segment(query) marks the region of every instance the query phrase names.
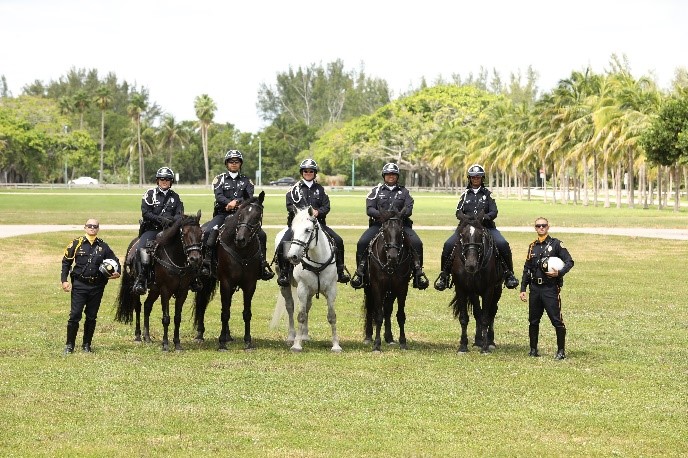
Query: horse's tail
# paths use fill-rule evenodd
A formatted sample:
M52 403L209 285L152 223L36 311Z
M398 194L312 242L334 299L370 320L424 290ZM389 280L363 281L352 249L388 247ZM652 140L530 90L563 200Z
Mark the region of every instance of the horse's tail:
M269 325L269 329L274 330L279 326L279 324L286 312L286 303L284 297L279 293L276 303L275 307L271 321Z
M217 288L217 280L211 276L209 277L201 277L202 289L196 293L192 312L194 323L194 329L198 329L199 323L204 316L208 305L215 295Z
M459 311L458 298L458 293L455 292L455 293L449 305L451 309L452 307L454 318L458 318L460 310Z
M121 277L120 287L116 301L116 307L115 320L127 324L132 323L135 306L136 302L133 295L132 290L135 279L133 273L130 269L125 268Z
M453 310L454 317L458 318L460 313L459 296L458 292L455 292L454 296L451 301L449 305ZM469 294L467 302L467 310L469 314L472 314L473 306L475 305L479 305L479 299L476 294Z

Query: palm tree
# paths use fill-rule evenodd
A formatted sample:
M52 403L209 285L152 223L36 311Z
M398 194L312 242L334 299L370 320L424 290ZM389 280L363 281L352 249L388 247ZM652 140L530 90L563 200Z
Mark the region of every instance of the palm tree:
M136 92L132 92L127 109L128 114L134 123L136 127L137 140L139 160L139 185L143 185L144 181L145 171L141 138L141 117L147 106L147 96L148 95Z
M87 92L83 90L80 90L75 93L73 97L74 101L74 106L76 110L80 115L80 129L83 129L83 117L84 113L90 104L90 100L89 96Z
M175 145L183 149L189 144L189 137L186 131L181 124L176 123L174 116L167 114L163 116L161 124L158 130L157 138L159 139L158 146L161 152L168 151L169 155L168 154L167 166L172 167L173 156Z
M196 115L198 117L201 134L202 147L204 156L205 176L205 184L209 185L209 170L208 147L208 130L217 109L215 102L206 94L202 94L195 99L194 103Z
M100 158L99 179L99 183L103 183L104 155L104 135L105 115L105 111L111 107L112 103L111 91L108 87L103 85L98 88L96 92L96 95L93 100L95 104L101 111L101 125L100 148Z

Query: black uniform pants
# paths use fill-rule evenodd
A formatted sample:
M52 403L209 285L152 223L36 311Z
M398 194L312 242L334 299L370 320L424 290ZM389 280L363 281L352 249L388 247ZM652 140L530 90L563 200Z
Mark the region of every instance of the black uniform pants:
M377 233L381 230L381 225L375 224L369 227L362 235L357 243L356 260L357 266L359 265L368 246ZM404 231L406 236L409 240L413 248L419 256L419 260L421 267L423 264L423 245L421 240L413 229L405 226Z
M563 317L561 311L560 288L554 284L548 284L544 283L541 285L530 283L529 308L529 322L531 326L539 326L543 312L546 312L552 324L556 328L565 328Z
M68 323L78 324L81 319L84 312L86 317L85 322L87 323L91 322L95 324L105 287L104 283L91 284L83 282L76 278L72 278L71 307Z

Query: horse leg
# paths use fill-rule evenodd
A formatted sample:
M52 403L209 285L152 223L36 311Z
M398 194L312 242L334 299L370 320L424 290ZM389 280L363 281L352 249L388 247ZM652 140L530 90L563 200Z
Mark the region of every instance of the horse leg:
M141 335L141 319L140 321L141 313L141 303L138 295L135 295L135 307L134 305L135 313L135 336L134 341L139 342L142 340Z
M458 352L463 353L468 352L468 345L467 328L469 320L468 310L467 305L467 296L461 296L458 298L459 304L459 320L461 327L461 334L459 347Z
M327 298L328 310L327 319L331 326L332 334L332 346L331 351L339 353L343 350L340 345L336 327L336 321L337 321L335 309L336 288L332 287L330 292L327 293Z
M383 299L384 329L384 339L387 344L391 345L396 343L394 340L391 327L391 317L393 309L394 297L391 293L387 293Z
M170 322L169 304L170 298L167 294L163 293L161 297L162 309L163 314L162 319L163 330L162 347L162 351L169 351L168 329Z
M373 312L374 302L372 297L372 293L369 287L364 288L364 298L365 318L364 333L365 331L364 344L368 345L372 343L373 335Z
M473 347L482 347L483 343L482 330L481 309L479 297L475 295L471 295L469 299L472 305L473 309L473 315L475 322L475 333Z
M311 340L309 332L309 316L312 305L313 297L312 295L309 295L306 302L306 310L305 319L302 326L301 331L301 337L302 341L309 341Z
M490 311L492 307L493 294L487 292L482 298L482 308L480 310L480 314L479 319L476 314L476 320L480 319L481 327L481 340L482 338L481 354L485 354L490 353L489 343L488 332L490 325Z
M157 293L150 293L144 302L144 307L143 305L144 313L143 338L144 342L148 343L152 342L150 335L150 316L152 312L153 306L155 302L159 296ZM140 301L139 303L139 310L140 308Z
M307 327L308 313L308 303L310 300L309 293L306 286L299 284L297 287L297 292L299 307L297 318L299 325L299 329L295 336L295 338L290 350L297 352L302 351L302 342L307 335L308 331Z
M233 294L233 289L229 288L229 286L221 283L221 332L218 341L218 350L223 351L227 350L227 344L230 340L230 335L229 324L231 303Z
M188 290L183 290L176 296L175 303L174 328L174 332L173 341L176 351L182 351L183 349L181 345L180 336L180 329L182 318L182 312L184 304L188 294Z
M244 336L244 350L251 350L255 348L252 340L251 333L252 305L252 298L254 294L255 290L255 283L253 283L253 290L250 286L243 290L244 307L243 314L244 325L245 329Z
M288 324L289 328L287 337L286 342L290 345L294 343L295 337L294 314L294 300L292 294L292 290L291 286L287 287L280 287L280 291L284 299L285 303L285 308L287 312L288 318Z
M396 315L399 328L399 343L402 350L407 350L407 341L405 335L405 320L406 322L405 306L406 294L400 294L397 300L398 309Z

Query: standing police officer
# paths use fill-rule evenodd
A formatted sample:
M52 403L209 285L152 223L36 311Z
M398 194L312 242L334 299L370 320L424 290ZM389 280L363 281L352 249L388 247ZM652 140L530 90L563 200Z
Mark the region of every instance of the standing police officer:
M460 214L477 215L480 211L484 212L483 226L489 230L505 266L504 278L505 286L510 289L516 288L519 283L514 274L512 252L509 244L496 227L494 221L497 217L498 213L497 205L490 192L484 185L485 169L480 165L476 164L469 167L467 174L469 182L457 205L456 214L457 220ZM447 288L452 263L451 255L458 238L456 230L447 240L444 245L441 257L441 271L434 285L435 289L441 291Z
M138 275L133 286L133 293L141 295L146 294L148 288L147 281L150 276L151 265L150 256L150 251L153 240L158 233L182 217L184 210L184 206L178 194L171 189L174 179L174 172L169 167L160 167L156 173L156 181L157 187L149 189L143 194L141 206L142 219L140 220L139 239L137 243L138 251Z
M119 278L121 272L119 261L107 243L97 236L99 229L99 221L92 218L85 223L85 234L73 240L65 249L62 262L61 275L62 288L64 292L71 292L71 307L67 325L66 345L64 350L65 354L73 353L80 320L84 311L86 316L84 327L82 348L84 352L91 352L91 344L96 325L97 314L99 309L105 286L109 279ZM106 259L114 261L116 268L110 273L102 267ZM67 279L71 276L71 284Z
M405 187L398 184L398 180L400 172L397 164L387 163L383 168L381 173L384 183L373 188L367 197L366 213L369 217L369 227L362 235L357 244L356 260L358 267L351 281L351 286L357 289L362 288L364 276L367 270L367 252L370 242L381 229L380 216L380 211L389 210L395 210L399 212L406 208L406 216L403 221L404 231L411 243L414 260L414 274L413 287L422 290L428 287L428 281L422 269L423 253L423 245L421 240L412 228L413 223L410 218L413 209L414 201L409 192Z
M530 284L529 313L529 324L530 356L535 357L539 356L537 347L539 335L539 323L545 310L556 332L558 350L554 359L560 360L565 359L565 343L566 329L561 312L561 303L560 292L563 285L563 276L570 271L575 263L561 241L548 235L549 226L547 218L541 217L535 220L535 229L537 233L537 239L529 245L528 252L526 258L519 297L524 303L526 299L526 287ZM559 270L554 269L547 265L549 257L558 257L563 261L564 267Z
M326 225L326 217L330 210L330 201L323 186L315 181L319 169L317 163L312 159L305 159L300 164L299 169L302 179L293 186L286 194L286 206L288 213L287 229L276 251L278 264L280 268L280 274L276 282L281 286L290 286L289 275L293 267L289 261L284 259L283 242L290 241L293 235L291 224L297 210L312 207L314 214L323 230L332 237L336 246L336 265L339 283L347 283L350 279L344 263L344 244L342 238Z
M203 239L206 250L202 274L209 275L213 253L219 231L227 216L234 214L242 202L254 196L254 185L248 177L240 172L243 164L243 154L238 150L229 150L225 155L224 161L227 171L215 177L212 184L214 190L215 200L213 218L202 226L203 230ZM258 233L261 246L262 268L261 280L268 280L272 279L274 274L266 261L266 245L267 237L262 227Z

